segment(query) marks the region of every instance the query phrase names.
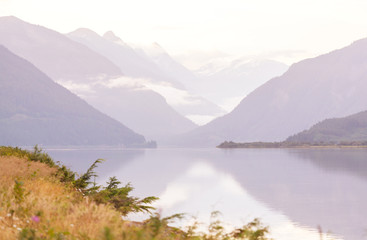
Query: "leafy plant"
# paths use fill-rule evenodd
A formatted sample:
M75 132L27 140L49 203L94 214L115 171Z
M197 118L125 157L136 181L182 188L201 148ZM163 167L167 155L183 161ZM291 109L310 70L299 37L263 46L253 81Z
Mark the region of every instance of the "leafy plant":
M84 194L89 195L93 193L95 193L99 190L100 186L97 186L94 180L95 180L96 177L98 177L97 173L94 171L97 166L97 164L101 163L105 160L101 159L97 159L88 169L86 173L82 174L73 184L76 188L81 190ZM91 180L93 177L93 181ZM88 186L93 185L90 187Z
M180 220L185 216L182 214L175 214L164 218L163 219L159 213L154 213L156 214L151 215L149 219L145 220L143 223L143 228L146 238L144 239L185 239L187 236L184 231L180 230L180 229L169 226L169 224L173 223L176 220Z
M28 156L30 160L33 161L44 163L48 165L50 167L56 167L57 164L55 163L51 157L40 148L39 149L38 145L35 145L32 153L31 151Z
M18 205L22 203L23 202L26 195L25 193L25 189L23 187L23 182L21 181L15 180L14 188L13 188L16 205L17 203Z
M245 225L241 228L235 230L230 234L236 239L256 240L265 240L269 239L265 236L268 234L268 227L264 227L259 220L260 219L255 218L253 221Z
M35 229L32 229L26 228L22 230L19 234L18 239L21 240L36 240L40 238L37 238Z
M130 192L134 189L133 188L130 183L129 183L122 187L118 186L122 183L115 177L110 177L109 181L107 182L107 186L102 190L93 194L93 199L98 203L109 203L111 204L124 215L126 215L131 212L149 212L154 209L150 204L159 198L153 197L148 197L141 199L135 197L129 196Z
M115 239L112 233L110 228L109 227L105 227L103 232L104 240L111 240Z

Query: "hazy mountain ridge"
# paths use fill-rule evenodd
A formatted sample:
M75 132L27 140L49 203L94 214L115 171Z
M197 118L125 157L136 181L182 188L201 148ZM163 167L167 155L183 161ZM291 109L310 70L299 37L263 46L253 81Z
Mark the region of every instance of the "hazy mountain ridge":
M147 88L139 83L127 77L122 76L117 78L107 80L91 82L88 84L78 84L71 82L61 82L61 84L83 98L90 104L100 111L117 120L123 123L130 128L141 133L149 139L158 140L169 135L174 135L189 131L197 127L193 122L181 115L172 108L161 95Z
M186 88L188 82L193 82L197 80L195 75L171 58L159 45L155 44L150 49L135 48L131 47L125 43L111 31L105 33L103 37L89 29L81 28L67 34L69 38L80 43L84 44L91 49L106 57L119 67L122 72L133 81L150 89L164 96L167 102L171 106L182 115L188 117L191 115L210 115L216 117L226 113L227 112L213 103L196 94L190 88Z
M175 139L165 140L166 143L178 146L188 145L197 146L214 146L226 140L241 142L268 141L281 141L292 135L310 127L314 124L327 118L342 117L367 109L367 96L363 90L367 87L364 77L367 73L367 39L362 39L345 48L294 64L283 75L273 78L246 96L232 112L197 129L193 123L181 117L166 104L185 106L191 109L184 114L200 115L201 117L212 114L218 108L213 104L214 108L182 89L175 85L175 81L196 82L195 76L170 57L159 45L155 45L152 52L132 48L111 32L106 33L103 37L87 29L81 29L73 33L83 44L79 44L52 30L26 23L14 17L2 17L0 21L0 41L35 58L50 59L47 64L55 65L62 70L63 64L78 69L79 60L86 64L83 59L87 56L98 59L94 63L102 62L102 68L90 72L76 72L70 71L57 80L65 85L71 83L73 91L92 103L102 111L124 123L126 118L136 131L145 130L151 138L180 134L186 131L191 131ZM224 68L208 76L220 75L220 92L226 92L225 85L239 89L238 84L225 83L226 77L235 72L239 76L237 80L231 77L232 81L241 81L245 72L251 73L255 64L281 67L285 66L272 61L248 62L240 59L231 63L228 68ZM136 64L143 68L152 66L166 78L159 79L155 82L148 78L133 76L122 76L124 62L129 62L121 49L132 54L131 57L140 60L132 64ZM70 50L61 53L46 52L54 39L56 47L60 45ZM174 95L176 102L172 103L158 95L162 91ZM74 54L74 60L68 63L69 53L75 48L83 53ZM213 84L208 83L206 91L214 91L218 86L210 90ZM182 78L173 79L174 74L182 72ZM51 74L58 75L58 71L50 67ZM141 58L150 63L146 66L140 62ZM12 30L6 29L13 24L17 26ZM36 52L42 46L46 49ZM108 71L103 69L104 63L107 67ZM74 80L72 74L79 77ZM61 60L53 62L53 58ZM47 34L53 37L47 39ZM78 54L84 57L78 59ZM112 56L118 59L112 61ZM153 111L158 108L162 111Z
M149 139L159 140L164 137L171 135L175 135L189 131L197 127L194 123L180 115L170 107L162 96L155 92L143 87L128 87L116 85L112 87L105 83L95 83L91 90L94 92L89 92L83 93L84 97L87 101L89 103L110 116L118 120L123 122L132 129L137 129Z
M184 87L178 82L173 79L169 78L160 72L160 69L152 62L139 56L134 50L126 44L121 44L122 40L118 44L115 37L114 41L108 40L111 39L111 33L106 35L106 38L99 35L93 31L89 29L85 28L80 28L66 35L66 36L72 40L79 43L84 45L96 52L106 57L117 66L118 66L123 73L127 76L141 78L150 78L151 80L158 81L167 82L172 84L176 87L180 88Z
M0 118L0 125L1 145L33 145L37 144L54 145L124 145L145 144L145 140L143 136L137 134L120 123L99 112L93 108L84 101L53 81L29 62L15 55L4 47L0 45Z
M289 137L286 141L291 142L340 142L367 141L367 110L359 113L349 116L342 118L327 119L321 122L316 124L309 129Z
M186 88L194 93L198 93L195 89L191 88L191 84L199 81L198 77L192 72L178 62L174 59L157 43L154 43L149 46L140 47L135 49L137 53L144 57L149 59L155 63L166 75L172 77L170 78L176 79L183 84Z
M238 106L232 112L197 129L177 140L177 145L187 145L200 146L205 145L213 146L226 140L232 140L237 142L276 141L283 141L289 136L309 128L314 124L327 118L342 117L367 109L367 96L365 92L367 85L365 78L367 74L367 39L362 39L345 48L314 58L305 60L291 66L289 70L281 76L272 79L261 86L244 98Z
M146 88L142 91L137 91L144 87L140 82L123 76L121 70L108 59L83 44L75 42L64 35L49 29L27 23L14 17L1 17L0 22L0 42L10 49L14 49L26 59L42 69L57 82L84 99L102 112L116 119L130 128L154 140L165 134L176 134L191 130L197 126L176 112L159 94ZM89 30L83 30L82 34L92 34L98 35ZM118 85L110 84L114 81L118 79ZM114 92L118 95L111 96ZM110 106L115 106L114 110Z
M135 50L126 44L111 31L106 33L103 37L91 30L85 28L81 28L68 34L69 38L80 43L105 56L118 66L126 76L108 81L96 82L90 85L92 92L82 94L86 100L101 111L118 120L123 122L133 129L137 129L150 139L159 139L166 136L179 134L194 129L196 125L176 112L159 93L149 89L149 80L170 85L181 90L184 86L161 74L160 70L154 63L147 59L142 58Z
M17 55L31 62L42 71L55 80L63 79L81 82L89 81L91 79L109 76L116 76L121 75L121 70L106 58L99 54L92 51L83 45L76 42L72 41L62 34L44 27L25 22L15 17L0 17L0 44L4 45L11 51Z

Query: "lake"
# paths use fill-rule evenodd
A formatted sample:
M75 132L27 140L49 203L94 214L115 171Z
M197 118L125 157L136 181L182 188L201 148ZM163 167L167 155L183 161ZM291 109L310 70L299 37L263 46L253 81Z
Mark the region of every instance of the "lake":
M367 149L216 149L147 149L143 150L99 149L45 149L55 160L63 163L78 172L84 172L95 159L102 158L107 160L96 169L99 175L98 182L105 183L110 176L115 176L124 183L130 182L135 189L132 195L140 197L155 196L161 198L155 205L164 216L176 213L185 213L196 217L200 222L209 223L210 212L217 210L222 213L222 220L229 225L241 226L255 218L260 218L263 223L270 227L271 235L275 240L315 240L320 239L318 228L325 232L330 232L328 239L341 239L356 240L367 239ZM131 216L131 218L138 218L141 216Z

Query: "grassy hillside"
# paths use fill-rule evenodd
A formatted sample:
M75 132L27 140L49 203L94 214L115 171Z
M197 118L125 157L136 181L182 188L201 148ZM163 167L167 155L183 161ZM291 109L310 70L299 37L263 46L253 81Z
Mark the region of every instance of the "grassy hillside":
M367 145L367 110L347 117L341 118L328 119L321 122L313 126L309 129L288 138L285 142L307 142L311 143L318 142L333 142L337 143L344 142L358 142L363 145ZM361 143L365 142L365 144Z
M262 226L256 219L248 224L229 233L225 233L220 221L216 218L218 213L213 213L212 220L207 233L195 233L196 225L192 225L185 229L179 229L168 226L172 221L183 216L179 214L164 218L157 214L151 214L149 218L141 223L126 221L124 216L129 213L139 211L148 212L154 209L149 204L156 199L152 197L140 199L129 196L131 189L130 184L120 188L116 178L111 178L110 182L104 188L97 186L90 180L95 174L93 170L99 161L94 164L80 177L63 166L59 166L46 154L42 152L37 148L32 152L22 150L18 148L0 147L0 240L17 239L25 240L48 239L103 239L107 240L118 239L190 239L194 240L237 239L266 240L267 228Z

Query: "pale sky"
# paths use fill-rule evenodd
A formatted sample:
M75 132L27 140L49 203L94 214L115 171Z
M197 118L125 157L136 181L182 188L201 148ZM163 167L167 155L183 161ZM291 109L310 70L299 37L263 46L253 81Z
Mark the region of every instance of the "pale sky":
M105 0L101 1L91 0L0 0L0 16L13 15L33 24L38 24L65 33L72 31L80 27L89 28L101 34L111 29L126 42L131 43L145 44L157 42L171 54L179 59L187 61L227 55L236 56L254 56L280 60L289 64L307 57L315 56L348 45L356 40L367 37L367 1L361 0L222 0L186 0L182 1L172 0Z

